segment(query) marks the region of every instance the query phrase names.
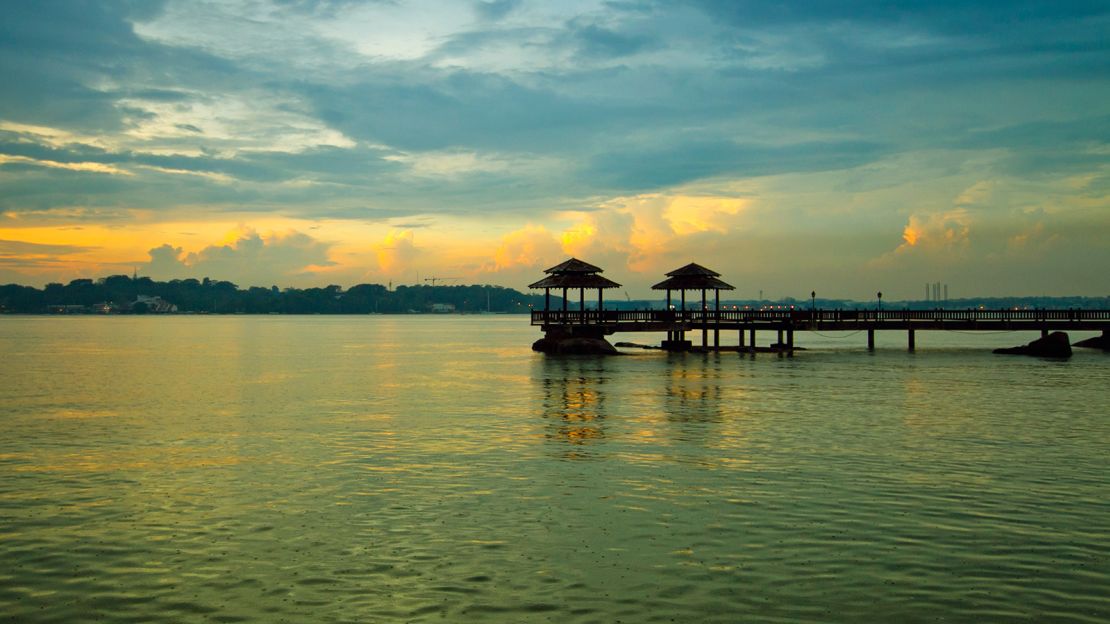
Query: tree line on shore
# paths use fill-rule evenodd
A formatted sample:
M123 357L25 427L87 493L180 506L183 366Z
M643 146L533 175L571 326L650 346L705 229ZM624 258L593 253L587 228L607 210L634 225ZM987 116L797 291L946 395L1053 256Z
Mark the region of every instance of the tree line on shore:
M177 279L161 282L145 277L117 275L98 279L76 279L67 284L51 283L42 288L12 284L0 285L0 312L29 314L56 312L76 313L109 312L142 313L154 310L147 301L158 298L183 313L248 314L360 314L375 313L392 314L437 312L450 313L526 313L533 309L542 310L545 303L543 294L527 294L510 288L488 285L403 285L391 288L378 284L362 284L345 289L337 285L300 289L296 288L258 287L241 288L232 282L208 279ZM1110 297L1076 297L1019 297L955 299L943 302L927 301L883 302L886 309L977 308L1110 309ZM818 298L814 300L787 298L777 300L722 300L722 307L822 309L873 309L878 303ZM660 309L666 304L661 300L631 300L605 297L606 309ZM553 291L550 302L553 309L562 307L562 299ZM577 309L577 297L572 295L567 307ZM700 305L700 301L687 301L691 309ZM595 308L595 301L586 300L587 308Z
M67 284L51 283L41 289L14 284L0 285L0 311L16 313L89 312L96 310L140 313L148 310L139 298L157 297L176 306L178 312L192 313L299 314L343 314L443 312L476 313L480 312L525 313L529 311L529 304L543 306L543 298L500 286L474 285L399 286L391 289L379 284L362 284L345 289L337 285L315 288L239 287L233 282L204 279L178 279L162 282L145 277L134 278L126 275L116 275L99 279L76 279Z

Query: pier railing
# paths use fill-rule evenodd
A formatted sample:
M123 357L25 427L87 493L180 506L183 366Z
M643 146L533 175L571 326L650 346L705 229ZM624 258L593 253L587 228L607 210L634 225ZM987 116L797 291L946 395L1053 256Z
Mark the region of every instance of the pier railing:
M727 324L777 324L798 326L827 324L838 325L855 322L875 325L916 322L946 322L965 323L982 321L989 322L1110 321L1110 310L984 309L888 310L795 309L791 310L628 310L533 310L531 325L686 325L693 326Z

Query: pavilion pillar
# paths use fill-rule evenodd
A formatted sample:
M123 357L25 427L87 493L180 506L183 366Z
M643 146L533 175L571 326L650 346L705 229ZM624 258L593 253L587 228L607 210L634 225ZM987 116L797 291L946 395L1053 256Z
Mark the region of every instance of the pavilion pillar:
M706 288L701 288L701 310L702 332L702 347L705 348L708 346L708 325L706 313L707 304L706 303Z
M719 289L714 289L715 293L715 316L714 339L714 345L715 349L719 349L720 345L720 304Z
M562 290L562 301L563 323L565 324L567 321L567 290L568 290L565 286Z
M598 292L598 305L599 321L600 319L601 313L603 309L603 289L599 287Z
M666 318L672 319L671 326L673 326L673 319L671 289L666 289ZM668 341L676 340L673 329L668 328L667 333Z
M580 288L580 313L584 313L584 288Z
M680 319L683 324L685 323L686 300L685 293L685 289L681 289L681 312ZM683 328L678 331L678 340L685 340L685 332Z
M545 288L544 320L545 325L548 319L548 314L550 307L550 288Z

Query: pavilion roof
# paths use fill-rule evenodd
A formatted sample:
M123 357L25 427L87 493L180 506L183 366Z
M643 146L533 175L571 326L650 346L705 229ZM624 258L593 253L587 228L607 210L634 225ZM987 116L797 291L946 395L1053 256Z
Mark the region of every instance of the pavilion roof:
M586 274L595 273L599 273L603 271L600 267L595 266L574 258L570 258L562 263L547 269L543 272L550 274L584 273Z
M546 288L575 288L598 289L619 288L621 285L595 273L573 272L575 273L561 273L548 276L528 286L533 289Z
M735 290L734 286L726 283L714 276L693 274L694 275L679 275L670 277L662 282L652 286L652 290Z
M682 267L664 274L669 277L690 276L700 276L721 277L719 273L695 263L690 263Z

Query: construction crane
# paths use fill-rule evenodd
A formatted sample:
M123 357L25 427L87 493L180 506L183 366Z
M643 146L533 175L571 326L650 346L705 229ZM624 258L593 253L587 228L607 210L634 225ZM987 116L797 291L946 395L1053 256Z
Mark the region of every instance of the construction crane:
M435 276L428 278L426 278L422 281L430 282L433 288L437 282L442 282L456 280L461 278L455 277L446 277Z

